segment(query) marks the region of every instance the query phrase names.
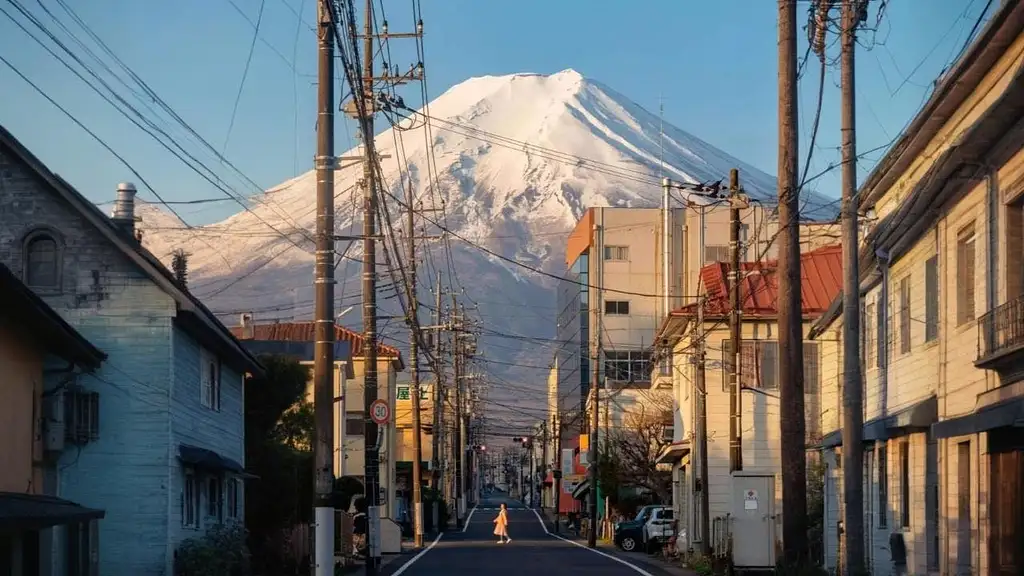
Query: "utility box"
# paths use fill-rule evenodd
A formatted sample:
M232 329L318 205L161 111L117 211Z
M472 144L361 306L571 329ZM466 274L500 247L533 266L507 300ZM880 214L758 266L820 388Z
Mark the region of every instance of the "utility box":
M733 494L733 506L731 531L732 541L732 561L736 569L749 570L774 569L776 562L776 522L775 475L770 473L749 471L732 472Z

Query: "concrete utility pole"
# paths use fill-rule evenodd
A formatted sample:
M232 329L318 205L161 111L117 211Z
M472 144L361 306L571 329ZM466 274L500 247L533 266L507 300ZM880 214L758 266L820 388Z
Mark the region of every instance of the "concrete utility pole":
M418 297L417 290L415 238L415 219L413 186L411 181L408 186L407 199L408 208L407 213L408 233L407 237L408 257L408 282L407 287L409 316L408 321L411 336L409 352L410 356L413 433L413 447L414 457L412 465L412 494L414 518L414 546L418 548L423 546L423 520L421 474L422 451L419 362L418 350L420 334L420 327L418 319Z
M441 478L441 450L444 445L442 441L444 433L443 429L444 423L443 413L444 407L444 388L443 381L444 369L441 362L442 352L441 332L434 336L435 384L433 408L432 460L433 482L435 490L438 489ZM441 284L441 272L438 270L436 281L435 307L434 318L435 328L440 330L441 324L442 291Z
M730 350L733 357L729 372L730 416L730 471L738 471L743 469L742 447L742 398L740 390L740 382L742 350L741 335L741 305L740 282L742 277L741 266L741 209L746 208L747 203L741 192L738 169L731 169L730 174L729 194L730 210L730 240L731 258L729 278L730 306L729 326L730 330Z
M317 204L315 282L314 402L314 411L316 435L315 454L315 501L314 570L316 576L332 576L334 571L334 511L331 500L334 480L334 433L333 429L335 320L334 315L334 171L336 160L334 152L334 25L328 0L319 0L318 5L318 103L316 168L317 182Z
M455 387L455 430L453 436L453 447L452 452L455 463L455 505L456 528L462 530L464 503L463 499L465 487L464 481L463 454L465 450L465 442L463 419L463 396L464 366L463 350L461 332L463 318L458 312L456 295L452 293L452 314L456 315L455 330L453 341L453 356Z
M552 428L554 435L555 449L554 460L554 469L552 473L553 483L553 503L555 518L554 530L556 534L559 530L560 518L560 502L562 490L562 438L563 424L561 420L560 403L556 408L555 414L552 417Z
M600 401L600 370L603 353L603 255L604 247L603 228L604 214L603 209L599 209L600 223L595 226L593 232L595 236L594 247L596 270L596 303L595 308L597 320L594 335L594 354L591 361L592 367L592 388L593 400L591 406L591 423L588 437L589 447L589 490L588 499L590 526L588 533L588 547L595 549L598 517L598 478L599 460L598 437Z
M858 257L859 253L855 123L855 34L860 18L858 3L842 1L841 33L841 65L842 195L841 214L843 265L843 394L842 461L845 503L844 524L845 555L844 562L848 574L856 576L866 573L864 541L863 495L863 385L860 362L860 302ZM827 13L819 20L827 22Z
M807 560L808 552L807 542L805 424L803 366L803 338L801 308L801 284L799 234L799 202L798 121L796 92L797 80L796 0L778 0L778 84L779 94L778 111L779 133L778 172L779 246L778 273L780 413L782 455L783 529L784 562L790 566L800 566Z

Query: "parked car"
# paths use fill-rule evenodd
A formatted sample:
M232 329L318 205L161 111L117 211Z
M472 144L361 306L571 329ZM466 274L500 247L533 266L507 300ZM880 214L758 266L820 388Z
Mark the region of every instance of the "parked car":
M672 510L669 506L657 505L648 505L640 508L632 520L616 523L613 528L613 543L624 551L631 552L642 546L646 549L652 544L670 538L672 531Z

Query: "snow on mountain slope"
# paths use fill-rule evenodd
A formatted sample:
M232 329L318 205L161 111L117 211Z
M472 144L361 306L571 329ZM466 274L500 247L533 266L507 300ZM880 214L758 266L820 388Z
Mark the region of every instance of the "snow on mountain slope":
M516 369L505 364L547 365L555 343L526 340L517 336L553 338L555 306L554 280L530 270L535 268L559 275L564 271L565 237L587 206L658 206L662 157L666 176L680 181L709 182L725 179L730 168L738 167L749 195L771 200L775 193L775 179L667 123L661 137L661 120L619 93L570 69L552 75L520 74L474 78L453 87L429 104L430 131L419 115L408 114L399 131L389 127L375 136L387 190L399 197L410 183L424 208L445 207L447 215L428 211L420 221L429 235L438 231L428 220L443 221L455 234L524 265L515 266L452 237L455 267L469 306L476 302L486 330L481 347L493 362L486 368L505 380L523 383L538 391L535 399L519 394L491 392L495 402L543 400L546 373L535 368ZM312 231L315 227L315 175L312 170L271 189L253 200L251 207L216 224L185 230L169 215L149 205L140 209L146 246L167 262L176 247L190 252L190 287L231 326L240 312L252 310L258 319L308 319L312 312ZM357 234L362 221L356 214L362 198L355 186L362 168L349 165L336 174L336 222L338 234ZM338 311L359 302L359 262L344 260L338 265ZM448 264L438 242L429 244L433 266L447 273ZM380 295L386 314L395 314L393 290L385 288ZM402 322L383 326L385 336L407 339ZM359 327L358 306L341 320L346 325ZM812 207L827 206L829 200L813 196L807 202ZM348 258L361 256L358 243L345 252ZM435 269L421 264L420 273L432 279ZM420 301L434 300L424 289ZM376 125L388 126L382 116ZM392 282L384 275L382 286Z

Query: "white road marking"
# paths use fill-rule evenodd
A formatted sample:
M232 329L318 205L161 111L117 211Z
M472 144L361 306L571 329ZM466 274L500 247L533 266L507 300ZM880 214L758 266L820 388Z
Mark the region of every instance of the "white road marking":
M396 570L392 576L398 576L410 567L414 563L434 547L445 533L441 532L437 536L428 546Z
M470 511L465 520L464 523L462 531L463 533L467 530L472 517L477 508L475 505Z
M630 568L643 576L654 576L653 574L633 564L615 556L594 548L590 548L585 545L550 532L546 524L536 509L531 509L544 530L545 534L592 552L614 561Z

